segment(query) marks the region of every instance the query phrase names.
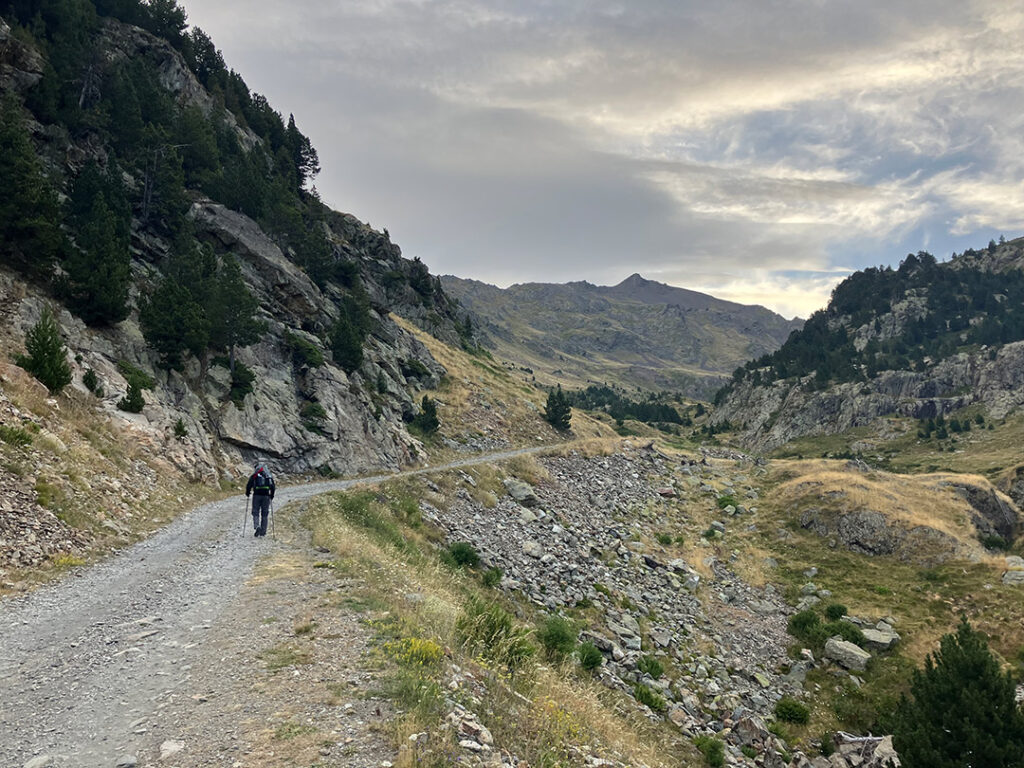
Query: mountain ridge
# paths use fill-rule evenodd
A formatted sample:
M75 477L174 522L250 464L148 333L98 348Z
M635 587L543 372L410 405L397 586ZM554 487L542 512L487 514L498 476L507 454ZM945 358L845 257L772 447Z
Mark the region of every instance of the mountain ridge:
M529 282L502 288L479 281L444 274L440 279L445 291L458 300L476 321L476 329L483 341L504 357L551 378L566 377L579 383L611 381L623 386L678 390L695 397L709 397L736 363L780 346L801 321L788 320L762 307L737 304L694 291L648 280L636 273L614 286L598 286L583 280L560 284Z

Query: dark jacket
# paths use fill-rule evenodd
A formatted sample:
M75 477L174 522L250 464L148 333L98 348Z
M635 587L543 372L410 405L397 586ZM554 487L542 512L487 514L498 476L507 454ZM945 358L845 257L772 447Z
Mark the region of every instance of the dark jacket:
M250 476L246 488L246 496L253 494L257 496L262 496L269 495L271 499L274 498L276 488L272 476L265 474L262 475L258 472Z

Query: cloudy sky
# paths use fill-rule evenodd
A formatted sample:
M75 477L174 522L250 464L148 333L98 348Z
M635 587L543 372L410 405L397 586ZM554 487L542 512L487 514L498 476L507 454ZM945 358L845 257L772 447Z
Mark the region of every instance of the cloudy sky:
M579 280L612 285L635 271L657 280L803 317L825 303L832 286L852 269L895 262L923 248L939 257L1024 232L1024 4L1007 0L371 0L184 0L191 22L207 30L233 67L286 116L290 111L318 149L323 170L316 184L326 202L388 231L408 257L419 256L435 271L496 283Z

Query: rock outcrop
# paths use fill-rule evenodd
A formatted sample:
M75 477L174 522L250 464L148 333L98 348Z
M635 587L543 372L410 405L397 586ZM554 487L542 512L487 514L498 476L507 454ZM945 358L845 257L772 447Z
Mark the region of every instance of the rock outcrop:
M729 396L714 413L714 422L728 422L740 428L742 441L748 449L767 452L801 436L835 434L874 423L880 417L892 415L922 419L948 414L970 405L980 404L991 418L1000 419L1024 403L1024 341L1005 345L994 354L987 350L958 354L938 363L926 371L885 371L870 381L845 383L821 391L813 388L810 376L802 380L781 380L768 385L757 386L751 381L738 382Z

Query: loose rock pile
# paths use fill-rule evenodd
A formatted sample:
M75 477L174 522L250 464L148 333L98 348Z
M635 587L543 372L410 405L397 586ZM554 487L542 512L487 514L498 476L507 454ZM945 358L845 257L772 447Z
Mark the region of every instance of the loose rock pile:
M24 487L24 483L5 470L0 470L0 560L0 568L33 566L43 562L57 553L77 551L87 543L88 537L83 533L72 528L59 519L53 512L43 508L36 502L35 493Z
M478 504L463 487L446 511L426 506L423 513L447 531L449 541L469 541L487 566L503 569L502 589L526 595L535 605L554 613L576 605L595 606L602 618L579 637L596 645L605 657L597 676L605 686L634 695L637 686L644 686L666 702L666 716L688 735L717 732L734 745L734 759L743 762L736 728L753 716L766 717L783 694L802 695L799 681L785 675L788 671L786 617L790 610L772 587L757 589L740 580L709 546L700 571L666 547L650 542L655 532L688 516L690 508L714 509L719 488L735 498L756 499L757 494L742 474L730 475L711 463L680 464L656 451L644 448L592 459L576 455L541 460L551 479L534 487L517 479L506 482L507 493L492 510ZM640 669L645 654L661 659L675 674L656 678ZM751 513L737 503L719 513L728 519ZM783 751L768 734L768 752Z

